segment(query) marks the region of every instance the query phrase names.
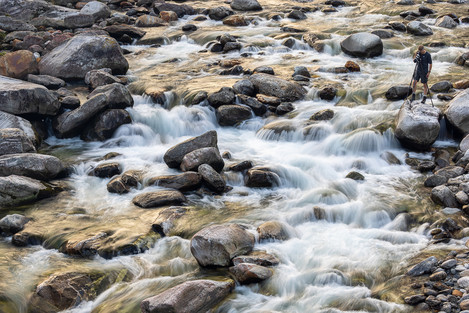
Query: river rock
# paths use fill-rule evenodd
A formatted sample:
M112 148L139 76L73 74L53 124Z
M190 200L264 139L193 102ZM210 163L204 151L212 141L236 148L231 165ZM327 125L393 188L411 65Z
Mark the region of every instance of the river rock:
M406 28L408 33L418 36L428 36L433 34L433 32L431 28L423 23L418 21L413 21L408 24L407 23L407 28Z
M109 163L106 163L97 165L93 170L93 175L97 177L104 178L109 178L120 174L122 170L120 164L117 162L113 162Z
M238 172L242 172L247 170L253 167L254 166L252 161L243 161L229 166L228 170Z
M11 18L13 17L2 15L4 16L0 16L0 29L1 29L7 32L22 31L36 31L36 29L33 25L29 24L23 20L17 19Z
M468 89L469 87L469 80L467 79L465 80L460 80L454 83L453 86L454 88L459 89Z
M443 92L445 93L449 91L453 86L451 82L447 81L442 81L432 85L430 89L433 92Z
M224 162L219 152L218 148L212 147L204 147L206 148L201 148L190 152L186 154L183 158L180 167L183 172L190 171L197 171L199 166L203 164L207 164L211 166L218 172L222 170L224 166Z
M29 121L23 118L1 111L0 112L0 128L11 128L20 129L35 146L38 144L38 139L35 131Z
M117 25L113 25L107 26L103 29L110 34L109 35L117 40L122 41L126 41L123 39L127 36L131 38L128 39L134 38L138 39L142 37L147 33L136 27L130 25L124 24L119 24Z
M353 179L351 180L361 181L365 179L365 178L361 173L354 171L349 172L346 176L346 178Z
M281 116L293 111L295 108L292 103L287 102L283 102L285 103L282 103L276 108L275 113L279 116Z
M182 283L163 292L156 296L143 300L141 304L141 309L142 313L170 313L208 312L231 293L235 286L232 280L218 282L210 280L194 280Z
M53 179L63 171L64 167L61 161L57 158L53 156L33 153L23 153L19 154L9 154L0 156L0 176L18 175L43 180L49 180Z
M273 275L273 271L270 269L259 265L246 263L241 263L229 268L230 273L232 273L240 284L247 284L256 283L260 282L269 278Z
M92 70L90 71L86 74L84 79L85 83L91 87L91 89L94 89L98 87L115 83L121 83L121 81L116 77L111 74L111 70L109 69L100 69L98 70Z
M114 178L107 184L107 188L108 192L121 194L128 193L131 188L136 188L141 181L142 177L142 172L135 170L130 170L125 172L120 176Z
M211 19L220 21L229 16L234 14L234 12L226 7L220 6L221 7L210 8L208 14L208 15Z
M108 18L111 16L111 11L108 6L104 3L97 1L91 1L87 3L81 8L80 13L86 15L91 15L94 19L95 21Z
M460 287L466 289L464 288L469 288L469 277L462 277L460 278L459 278L457 282L459 286Z
M372 34L376 35L382 39L388 39L394 37L394 35L391 31L383 30L376 30L371 32ZM405 31L405 27L404 25L404 29Z
M335 87L331 86L327 86L319 90L318 94L319 98L323 100L330 101L334 99L336 95L338 90Z
M431 197L432 201L436 203L437 204L442 205L446 207L460 207L460 206L453 193L449 188L443 185L435 187L432 190Z
M140 27L156 27L163 26L167 25L163 19L159 17L148 15L141 15L137 20L135 24L135 26ZM177 20L177 14L173 12L176 17ZM165 12L167 11L162 11Z
M413 266L407 273L408 276L420 276L422 275L431 273L438 263L438 260L433 256L432 256Z
M241 26L245 26L249 25L249 22L241 15L232 15L227 17L223 20L223 24L225 25L237 27Z
M185 15L193 15L197 14L196 10L192 7L188 5L184 4L180 5L171 3L163 2L154 2L153 5L155 13L160 13L164 11L172 11L176 13L179 18L183 17Z
M149 179L148 184L157 186L165 188L169 188L176 189L182 191L188 191L197 189L202 184L202 178L200 174L196 172L189 171L178 175L172 175L160 176L154 177Z
M187 210L186 208L177 206L171 206L171 207L164 209L158 213L157 217L152 223L152 230L157 233L164 237L165 236L169 236L171 231L175 226L177 220L181 218L186 214Z
M280 177L275 173L269 169L264 167L255 167L248 170L245 180L245 185L248 187L258 187L262 188L267 187L267 188L276 186L280 184Z
M404 302L409 305L413 305L414 306L420 303L425 301L427 297L428 296L422 295L424 294L420 294L418 295L414 295L406 297L405 296Z
M439 119L440 115L440 111L438 108L419 103L412 103L406 101L401 108L396 119L396 126L395 135L402 145L411 149L422 150L426 150L434 143L438 136L440 128Z
M341 48L344 53L357 57L364 58L379 56L383 53L383 44L381 38L375 35L368 33L362 32L351 35L341 42Z
M129 112L125 110L121 109L110 109L112 110L107 110L97 116L84 130L81 135L81 139L88 141L103 141L112 137L115 131L121 126L125 124L130 124L132 121Z
M20 50L13 52L7 53L0 57L0 75L6 76L14 78L21 79L25 78L29 74L37 74L39 70L38 65L36 58L33 53L27 50Z
M334 111L330 109L324 109L315 113L311 116L309 120L316 121L322 121L331 120L334 116Z
M14 175L12 175L5 177L0 177L0 206L5 207L24 204L32 202L41 199L53 196L61 190L52 186L51 186L34 179L26 177Z
M159 12L159 14L160 18L165 22L168 23L172 21L177 21L178 19L178 15L176 12L172 11L163 11ZM206 21L206 19L208 18L204 17ZM196 20L195 18L194 21Z
M0 76L0 95L1 111L13 114L31 114L52 115L56 115L60 107L60 103L54 95L48 89L43 86L11 78Z
M246 11L257 11L262 10L262 7L257 0L233 0L230 5L233 10Z
M252 112L250 108L246 106L238 105L223 105L218 107L216 111L217 120L220 126L233 126L251 118Z
M465 152L469 150L469 135L466 135L461 141L459 145L459 151L460 149L462 153L467 153Z
M249 79L253 84L260 94L264 94L268 96L271 96L279 98L283 101L295 101L303 99L306 94L306 90L298 84L294 82L290 82L280 78L267 74L262 73L258 74L250 75Z
M0 220L0 233L4 232L2 233L5 235L11 235L21 231L24 229L24 225L29 222L30 219L22 215L18 214L10 214L12 215L7 215L1 219Z
M171 168L179 168L183 159L185 155L195 150L206 147L213 147L217 148L217 131L209 131L199 136L194 137L187 140L174 146L167 151L164 156L164 162Z
M153 208L170 205L179 205L186 201L186 199L183 194L179 191L175 190L163 190L161 191L148 192L140 194L133 198L132 202L136 205L143 208Z
M444 177L447 179L454 178L464 174L465 171L463 167L457 166L447 166L435 172L435 175L439 175Z
M79 13L74 13L76 14L72 14L66 15L63 19L63 26L68 29L85 28L91 27L94 23L95 22L95 18L93 16ZM48 25L54 27L59 26L52 25Z
M84 103L78 108L72 111L65 112L54 119L53 124L54 132L58 138L68 138L73 137L79 134L90 120L95 117L99 113L104 111L108 106L108 97L104 94L98 94Z
M251 81L248 79L238 80L232 87L233 91L237 94L240 94L252 97L253 96L255 96L256 92L255 88ZM225 104L230 104L234 103L234 101L230 101L230 102Z
M235 94L232 88L226 87L222 87L219 91L214 93L210 95L209 96L207 100L212 107L217 108L223 105L230 105L234 103L236 98Z
M222 176L209 165L207 164L203 164L198 167L198 172L202 177L204 181L210 189L217 193L221 193L225 191L226 187L226 184Z
M233 263L235 266L242 263L247 263L256 264L262 266L275 266L279 264L281 262L274 255L267 253L263 251L253 251L247 255L243 255L233 258Z
M448 179L446 177L438 175L430 175L424 182L424 186L427 187L434 187L442 185L446 183Z
M32 83L41 85L49 89L58 89L65 86L65 82L61 79L47 75L38 75L28 74L26 78L27 80L28 81Z
M271 75L275 75L275 73L272 67L268 66L259 66L254 69L253 73L258 74L262 73L265 74Z
M103 93L108 97L108 109L124 109L128 107L132 107L134 103L133 97L129 91L125 86L120 83L112 83L112 84L101 86L96 88L93 92L88 95L88 98L91 98L98 94Z
M69 255L79 255L83 257L88 257L96 255L101 244L103 240L108 237L108 233L102 232L94 236L81 240L73 241L73 239L68 241L61 247L60 251Z
M127 61L123 55L122 50L115 39L105 36L99 35L95 36L77 35L51 51L50 53L43 57L39 63L39 70L41 74L48 75L61 78L65 80L84 79L85 75L91 70L95 69L110 68L114 74L125 74L129 66Z
M259 240L278 240L282 241L290 239L294 236L294 230L288 225L284 223L277 221L269 221L262 224L256 229L259 234Z
M235 257L250 252L254 246L255 240L255 236L237 224L224 224L222 225L212 225L202 229L193 236L191 240L191 252L196 259L200 266L204 267L227 266L231 265L231 260Z
M406 85L400 85L398 86L394 86L389 89L388 90L385 95L386 99L393 101L406 99L405 98L412 94L412 90L410 86Z
M31 140L21 129L15 128L0 128L0 155L21 153L32 152L36 152L36 148Z
M241 103L247 105L253 111L255 115L260 116L261 116L267 112L267 106L255 98L243 95L238 95L238 97Z
M469 134L469 88L461 92L452 100L448 103L445 109L445 116L449 123L458 131L464 135Z
M435 25L439 27L448 28L450 29L455 28L457 27L458 23L453 20L454 19L449 16L445 15L436 19Z

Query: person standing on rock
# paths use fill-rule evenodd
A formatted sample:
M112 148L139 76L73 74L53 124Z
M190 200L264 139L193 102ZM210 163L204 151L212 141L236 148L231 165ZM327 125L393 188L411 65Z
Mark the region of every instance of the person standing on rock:
M414 63L416 63L416 69L414 72L413 82L412 89L412 96L411 101L415 101L415 94L417 82L420 80L424 87L424 95L421 103L425 103L427 98L428 90L428 78L431 72L432 66L432 59L430 53L426 51L423 45L420 45L414 55Z

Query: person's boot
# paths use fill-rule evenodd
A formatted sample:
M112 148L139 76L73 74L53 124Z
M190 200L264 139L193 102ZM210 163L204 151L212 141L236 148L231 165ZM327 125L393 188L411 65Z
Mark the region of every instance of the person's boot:
M415 93L412 93L411 100L412 103L415 99Z
M423 96L423 98L421 102L423 104L425 104L427 97L425 96Z

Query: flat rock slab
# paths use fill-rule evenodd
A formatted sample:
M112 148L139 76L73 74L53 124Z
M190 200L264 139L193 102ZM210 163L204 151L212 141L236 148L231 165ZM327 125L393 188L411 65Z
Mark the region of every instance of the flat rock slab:
M169 188L176 189L182 191L196 190L202 183L202 179L201 175L196 172L189 171L182 174L177 175L173 175L159 176L151 178L148 182L149 185L154 185L159 186L165 188Z
M292 82L276 77L272 75L260 73L261 74L255 74L250 76L249 79L256 88L259 93L279 98L283 101L295 101L303 99L306 94L306 90L300 85L294 82Z
M43 86L24 81L3 76L0 76L0 95L1 111L17 115L26 114L55 115L57 114L60 108L60 104L57 98L48 89Z
M185 196L180 192L176 190L163 190L159 191L149 192L138 195L132 200L134 204L140 207L145 208L152 208L164 206L169 205L179 205L186 201Z
M20 153L31 152L36 152L35 146L27 136L21 129L15 128L0 128L0 155Z
M21 154L11 154L0 156L0 176L19 175L41 180L48 180L53 179L64 170L64 166L58 158L53 156L33 153L23 153Z

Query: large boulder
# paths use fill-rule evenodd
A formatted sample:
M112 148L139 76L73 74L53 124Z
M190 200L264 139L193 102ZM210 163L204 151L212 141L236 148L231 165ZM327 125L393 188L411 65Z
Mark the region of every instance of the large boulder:
M241 284L245 284L256 283L260 282L269 278L273 275L273 270L259 265L246 263L240 263L229 269L229 270L235 277L237 281Z
M5 16L0 16L0 29L1 29L7 32L22 31L36 31L36 29L33 25L29 24L22 20L11 18L13 17Z
M409 96L412 92L412 90L410 86L406 85L401 85L397 86L393 86L389 89L388 90L385 95L386 99L393 101L400 100L402 100Z
M233 10L246 11L257 11L262 10L262 7L257 0L233 0L230 5Z
M0 57L0 75L6 76L14 78L23 79L29 74L37 74L39 70L38 69L38 64L36 58L32 52L27 50L20 50L15 52L7 53Z
M219 152L218 148L212 147L208 147L195 150L186 154L182 160L180 167L182 171L197 171L200 165L207 164L214 168L218 173L222 170L224 166L224 162Z
M101 112L103 112L108 106L108 97L104 94L98 94L87 101L78 108L72 111L65 112L54 119L53 124L54 132L58 138L68 138L76 136L81 132L87 123L89 121Z
M6 216L1 219L0 220L0 233L4 232L2 233L5 235L9 235L14 234L22 230L23 230L24 226L30 219L22 215L18 214L12 214Z
M301 86L294 82L290 82L272 75L260 73L259 74L250 75L249 79L252 83L259 93L279 98L283 101L294 101L303 99L306 94L306 90Z
M436 140L438 136L440 128L439 120L440 116L440 111L438 108L419 103L412 103L406 101L401 108L396 119L396 124L395 135L402 145L410 149L421 150L427 150Z
M98 94L102 93L108 96L108 109L124 109L128 107L132 107L134 103L133 97L127 88L123 85L119 83L110 84L98 87L92 92L88 96L88 98L91 98Z
M231 260L235 257L250 252L254 246L255 240L255 236L237 224L225 224L223 225L211 225L201 230L194 235L191 240L191 252L201 266L205 267L228 266L231 264Z
M150 185L154 185L165 188L169 188L176 189L182 191L196 190L200 186L202 182L202 178L200 174L192 171L189 171L178 175L173 175L159 176L149 179L148 184Z
M35 146L31 140L21 129L15 128L0 128L0 155L21 153L30 152L36 152Z
M111 109L105 111L97 116L84 130L81 135L81 138L86 141L103 141L112 137L115 131L121 126L125 124L130 124L132 121L130 115L126 110L120 109Z
M26 114L56 115L60 108L60 104L57 98L48 89L43 86L15 79L2 76L0 76L0 107L1 111L17 115Z
M437 18L435 25L439 27L448 28L450 29L455 28L457 27L458 23L453 20L454 19L447 15Z
M464 135L469 134L469 89L466 89L458 94L455 98L448 103L445 109L445 116L449 123L456 129Z
M250 108L246 106L238 105L223 105L218 107L216 111L217 120L220 126L233 126L242 122L252 117L252 112Z
M164 156L164 162L171 168L179 168L182 161L185 155L195 150L206 147L217 147L217 131L209 131L199 136L194 137L187 140L174 146L167 151Z
M60 189L31 178L15 175L11 175L6 177L0 177L0 207L14 206L29 203L34 201L52 196L60 191Z
M430 89L433 92L437 92L435 93L441 92L445 92L443 93L449 92L450 89L453 88L453 84L451 82L447 81L441 81L432 85Z
M431 28L423 23L418 21L413 21L408 24L407 25L407 32L417 36L428 36L433 34L433 32Z
M96 20L109 18L111 15L111 11L107 5L101 2L97 1L92 1L85 4L80 11L80 13L86 15L90 15Z
M39 64L39 69L41 74L49 75L67 80L83 79L88 71L95 69L110 68L113 74L125 74L129 67L128 63L123 55L122 50L116 40L108 36L96 35L92 36L82 35L77 35L53 50L48 54L42 58Z
M142 301L141 306L142 313L185 313L208 312L231 293L235 286L232 280L223 281L201 280L188 281L167 290L154 297L148 298Z
M383 53L383 45L382 41L380 37L370 33L362 32L351 35L341 42L341 48L344 53L357 57L364 58L379 56Z
M133 198L132 202L136 205L143 208L152 208L170 205L179 205L186 201L186 199L183 194L179 191L175 190L163 190L161 191L148 192L140 194Z
M18 175L43 180L52 180L64 170L64 166L58 158L53 156L33 153L22 153L20 154L9 154L0 156L0 176Z
M36 134L31 123L27 120L23 118L1 111L0 112L0 128L14 128L22 130L34 145L37 145L38 141Z
M209 165L207 164L203 164L198 167L198 172L202 177L204 181L210 189L218 193L222 193L226 189L226 185L225 181L222 176Z

